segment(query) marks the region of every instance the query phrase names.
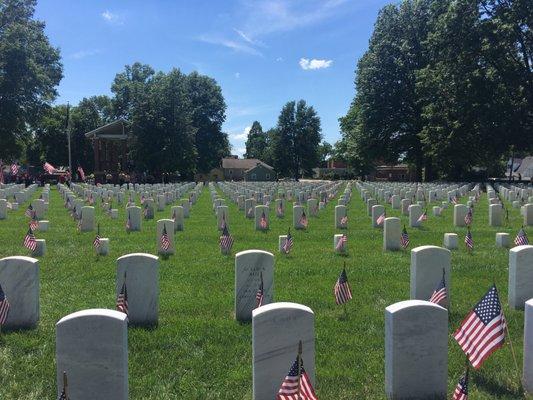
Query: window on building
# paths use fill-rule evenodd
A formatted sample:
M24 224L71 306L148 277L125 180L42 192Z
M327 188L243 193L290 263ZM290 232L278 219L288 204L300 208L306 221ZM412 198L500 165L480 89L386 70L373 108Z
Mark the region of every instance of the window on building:
M266 179L270 179L270 174L266 174Z

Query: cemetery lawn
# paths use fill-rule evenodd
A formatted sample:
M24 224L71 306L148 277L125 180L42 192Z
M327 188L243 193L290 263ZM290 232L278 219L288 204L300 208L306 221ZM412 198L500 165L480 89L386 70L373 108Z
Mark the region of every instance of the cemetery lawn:
M348 256L335 255L333 249L334 221L334 202L330 203L318 218L310 218L308 231L292 231L295 245L289 257L277 252L278 235L285 234L292 220L291 212L282 219L272 218L268 233L255 232L253 223L230 202L230 230L235 239L234 252L251 249L262 249L275 253L274 294L276 300L302 303L315 311L317 396L321 399L384 399L384 309L389 305L409 298L410 251L382 252L382 230L372 228L364 203L355 189L349 206ZM129 328L129 399L252 399L251 324L240 324L233 319L234 289L234 257L220 255L216 222L208 190L204 189L185 224L185 231L176 233L176 254L160 261L159 325L153 329ZM87 308L114 308L116 258L129 253L140 252L156 254L156 219L170 218L170 205L153 220L143 221L142 232L125 233L125 207L119 206L119 220L111 220L97 206L96 217L101 227L101 236L110 238L110 255L97 258L92 245L95 232L79 233L56 189L52 187L48 214L49 232L36 232L37 238L47 239L47 254L40 259L40 324L35 330L0 333L0 400L53 399L56 393L55 370L55 323L65 315ZM408 228L412 248L422 245L441 245L444 232L459 233L460 249L452 252L451 311L449 317L449 334L454 331L495 280L499 289L520 371L522 363L523 311L509 311L507 304L508 250L495 248L495 232L509 232L513 239L521 225L519 210L510 207L509 223L499 228L489 228L487 197L483 195L475 209L472 233L475 246L473 254L466 253L463 241L467 228L453 228L451 207L439 218L430 213L422 228ZM504 348L492 355L481 369L471 373L470 395L472 399L515 399L523 397L508 341ZM30 254L22 245L29 220L23 215L27 202L0 223L0 257ZM333 287L345 261L354 298L345 309L334 304ZM464 368L464 356L454 339L449 337L449 399ZM400 216L400 212L387 206L387 216Z

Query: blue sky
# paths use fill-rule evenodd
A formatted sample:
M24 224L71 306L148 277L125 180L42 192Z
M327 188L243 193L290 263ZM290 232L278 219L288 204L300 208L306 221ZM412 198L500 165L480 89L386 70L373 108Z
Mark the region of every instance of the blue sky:
M110 93L110 87L115 74L123 70L124 66L137 61L151 65L154 69L165 71L175 67L186 73L196 70L217 80L222 89L228 107L224 129L229 134L234 154L243 154L247 128L257 119L265 130L275 125L281 108L287 101L303 99L316 109L321 119L324 139L332 144L340 138L338 118L345 114L354 95L354 73L357 61L365 51L379 9L391 1L381 0L194 0L187 1L157 0L148 1L126 0L39 0L35 17L46 22L46 32L52 44L61 49L64 67L64 77L59 87L59 102L76 103L84 97Z

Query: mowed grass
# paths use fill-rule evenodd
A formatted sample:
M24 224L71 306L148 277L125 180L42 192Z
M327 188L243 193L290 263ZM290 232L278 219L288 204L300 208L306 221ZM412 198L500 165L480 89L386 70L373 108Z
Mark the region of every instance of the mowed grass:
M292 231L295 243L291 256L280 255L277 250L278 235L285 234L293 219L290 211L283 219L271 218L271 229L266 233L255 231L253 220L248 220L230 201L230 230L235 239L234 252L259 248L275 254L275 300L306 304L316 313L316 392L320 399L384 399L384 309L389 305L409 298L410 251L382 252L382 230L372 228L364 204L355 189L349 207L348 256L339 256L333 252L334 201L316 218L311 218L307 231ZM234 291L234 257L219 254L217 225L208 191L206 187L185 223L185 231L176 233L176 254L161 260L159 324L155 329L130 328L128 333L129 349L129 386L131 399L252 399L251 325L237 323L233 317ZM142 232L125 233L125 207L119 206L119 220L111 220L97 207L96 214L102 236L111 238L110 255L97 258L91 243L95 233L78 233L57 191L53 187L47 217L51 225L49 232L37 232L37 237L47 240L47 254L40 259L40 321L38 329L0 333L0 399L53 399L56 393L55 370L55 322L69 313L88 308L114 308L116 258L135 251L156 254L155 220L170 217L170 205L153 220L143 221ZM452 307L449 318L450 334L495 280L500 291L519 367L522 362L523 311L509 311L507 306L508 250L495 248L495 232L509 232L514 237L521 224L520 210L510 208L509 223L499 228L489 228L487 199L484 194L475 209L473 231L475 250L471 255L463 247L466 228L453 228L451 207L444 211L442 217L433 217L429 206L429 218L422 228L408 228L412 248L421 245L441 245L444 232L458 232L461 248L452 254ZM472 373L470 393L473 399L514 399L523 397L508 343L489 359L481 369ZM22 244L28 221L24 214L27 203L0 223L0 257L29 254ZM348 319L344 317L344 309L334 304L333 287L345 261L354 299L347 306ZM450 397L464 366L464 354L450 335L448 393ZM406 224L408 219L387 205L387 216L399 216Z

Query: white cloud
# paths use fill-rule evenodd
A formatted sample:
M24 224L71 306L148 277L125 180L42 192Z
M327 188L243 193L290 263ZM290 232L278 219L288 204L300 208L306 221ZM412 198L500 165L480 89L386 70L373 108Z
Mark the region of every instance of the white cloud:
M284 59L281 57L277 57L276 60L276 62L282 62Z
M246 126L248 127L245 127L243 132L241 133L235 133L230 135L230 137L234 140L238 141L242 141L246 139L251 129L251 126Z
M96 55L102 52L100 51L102 50L95 49L93 50L81 50L76 52L69 55L69 58L77 60Z
M332 65L333 61L334 60L317 59L313 59L301 58L299 62L300 67L304 70L308 70L323 69L328 68Z
M197 39L203 42L213 44L220 45L224 47L228 48L236 52L240 52L258 56L263 56L263 54L252 46L239 42L221 37L205 35L202 35Z
M349 2L346 0L308 0L304 1L284 0L243 0L245 14L245 20L242 30L246 32L248 37L254 39L258 36L271 33L288 31L315 24L339 14L343 8L342 6Z
M242 157L243 157L244 153L246 152L246 148L240 147L239 148L235 148L235 152L234 153L239 156Z
M236 79L239 79L240 77L240 73L238 72L237 71L234 75Z
M123 25L123 19L120 15L110 12L112 11L106 10L101 15L104 20L110 24L117 25Z

